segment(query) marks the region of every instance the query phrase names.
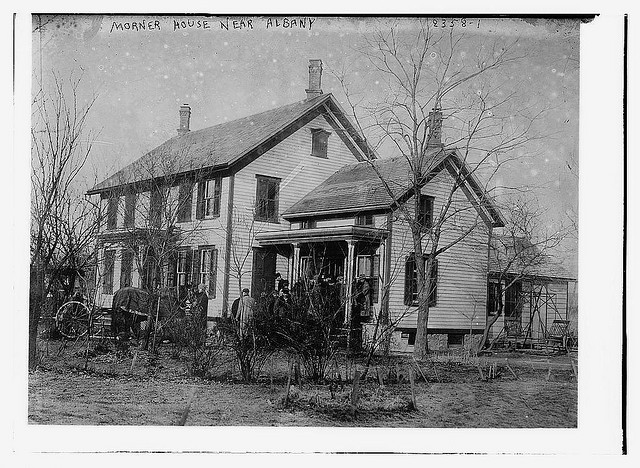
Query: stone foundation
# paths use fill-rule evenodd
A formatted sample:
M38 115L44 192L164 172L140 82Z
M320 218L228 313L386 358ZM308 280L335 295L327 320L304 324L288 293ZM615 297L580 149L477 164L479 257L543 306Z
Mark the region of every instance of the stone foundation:
M482 334L475 334L471 335L469 334L465 334L463 340L463 344L464 350L472 355L476 355L482 338Z
M448 349L448 334L428 334L428 347L430 351L442 351Z

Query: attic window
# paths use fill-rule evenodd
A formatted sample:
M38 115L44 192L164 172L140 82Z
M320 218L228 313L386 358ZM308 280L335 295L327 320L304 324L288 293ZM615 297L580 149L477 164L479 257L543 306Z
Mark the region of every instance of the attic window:
M312 148L311 155L318 157L327 158L328 136L329 138L330 133L322 129L311 129L312 137Z

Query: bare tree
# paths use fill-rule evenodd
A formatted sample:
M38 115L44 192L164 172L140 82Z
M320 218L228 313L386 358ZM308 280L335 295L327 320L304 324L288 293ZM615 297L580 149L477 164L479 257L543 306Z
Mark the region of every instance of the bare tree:
M504 306L502 292L508 290L524 279L542 276L542 272L557 264L557 250L570 231L563 228L553 230L546 228L542 220L542 212L537 208L532 200L515 199L509 203L505 203L501 207L507 218L507 222L501 233L491 233L488 237L488 248L488 263L486 272L488 276L498 287L496 310L487 318L481 341L478 348L480 350L487 346L488 334L492 327L504 313Z
M199 183L204 183L203 172L195 165L190 150L190 145L185 143L174 146L161 146L115 175L114 188L106 193L105 224L102 240L121 247L121 261L128 277L121 277L120 287L132 286L132 273L134 264L140 276L140 286L154 297L154 324L158 320L163 295L169 302L170 313L174 312L178 302L185 299L189 289L199 282L198 252L191 249L203 235L200 228L202 222L198 214L202 200L194 199ZM157 328L154 326L153 350L155 348ZM196 205L196 217L192 215Z
M72 76L66 81L54 73L50 88L43 88L35 94L32 104L32 144L30 266L29 368L37 366L37 342L38 324L45 297L50 293L64 269L77 269L86 264L90 256L90 246L101 216L99 210L95 210L90 201L79 195L75 188L79 173L85 164L92 149L95 133L87 129L87 121L96 99L95 95L84 101L80 101L79 90L81 79Z
M490 200L492 190L489 185L501 166L517 157L517 150L535 139L531 131L533 123L541 113L516 102L516 91L507 91L499 71L526 57L519 49L517 41L482 44L472 43L464 33L432 27L430 20L422 20L408 30L405 22L382 28L366 38L360 50L380 76L380 81L387 89L386 97L378 102L368 102L365 92L360 97L348 80L347 70L335 73L342 86L354 120L362 134L369 134L368 144L374 148L391 148L408 167L409 176L402 190L370 161L371 166L382 182L401 218L410 227L417 274L418 317L414 356L421 360L428 353L427 330L432 266L440 255L470 235L483 221L479 215L470 226L459 227L454 221L464 209L455 204L456 195L466 188L466 183L473 179L477 185L476 196L481 204ZM438 211L428 223L421 214L420 197L404 198L407 193L417 195L452 148L456 148L456 160L444 163L453 180ZM445 145L441 140L443 133L448 137Z

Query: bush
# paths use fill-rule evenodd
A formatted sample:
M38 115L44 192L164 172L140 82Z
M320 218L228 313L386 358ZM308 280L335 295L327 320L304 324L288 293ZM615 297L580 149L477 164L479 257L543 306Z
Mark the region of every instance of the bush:
M262 300L257 303L253 312L253 317L242 330L237 320L230 319L220 322L218 326L223 335L225 343L231 348L238 362L243 381L253 381L258 377L265 362L278 348L278 338L281 322L275 317L268 301Z
M302 362L308 377L315 382L325 381L326 372L338 349L337 341L335 337L336 329L340 327L340 319L342 311L339 299L333 296L338 293L333 289L317 285L309 294L307 288L293 296L288 314L280 320L279 345L298 357Z
M189 314L182 317L176 317L165 323L166 331L165 337L170 340L172 348L172 357L178 359L184 350L187 356L187 367L190 375L205 378L210 378L212 374L212 370L216 363L221 350L220 344L210 338L204 321L196 314Z

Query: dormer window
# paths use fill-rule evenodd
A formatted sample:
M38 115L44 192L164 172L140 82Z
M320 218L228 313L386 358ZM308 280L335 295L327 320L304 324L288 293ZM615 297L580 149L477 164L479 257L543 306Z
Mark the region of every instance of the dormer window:
M311 129L312 137L312 148L311 155L318 157L327 158L328 136L329 138L330 133L322 129Z

